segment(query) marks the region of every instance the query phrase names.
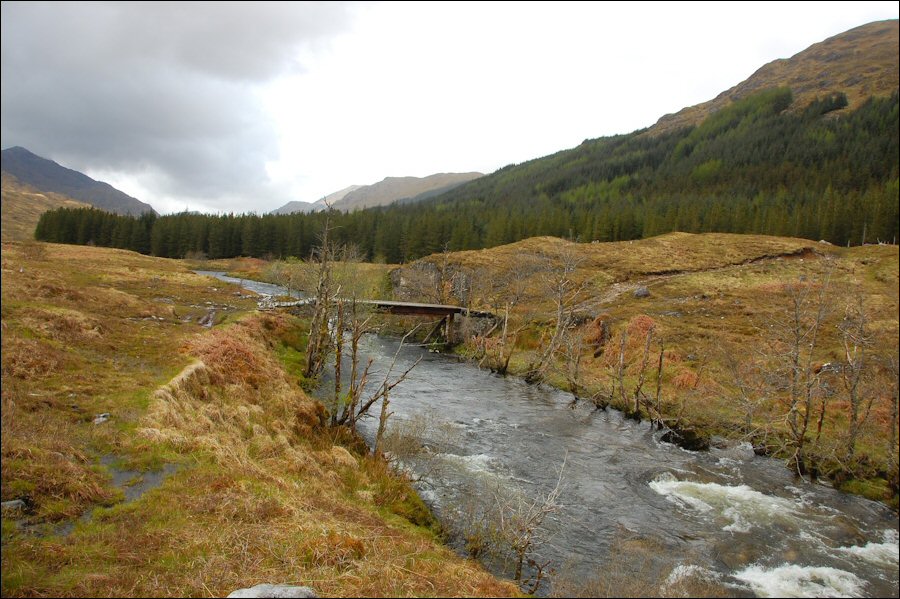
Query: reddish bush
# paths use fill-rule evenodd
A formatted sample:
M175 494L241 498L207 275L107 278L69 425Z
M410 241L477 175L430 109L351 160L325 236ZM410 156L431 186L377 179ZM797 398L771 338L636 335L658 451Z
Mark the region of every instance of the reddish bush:
M693 371L685 369L681 369L672 380L673 386L678 389L693 389L697 387L699 383L699 376Z

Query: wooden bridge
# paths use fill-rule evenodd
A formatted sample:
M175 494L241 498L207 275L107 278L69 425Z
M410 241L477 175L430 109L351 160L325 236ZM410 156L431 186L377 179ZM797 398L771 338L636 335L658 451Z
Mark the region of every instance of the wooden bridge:
M370 306L382 312L397 315L406 315L440 317L441 319L434 328L425 338L424 343L443 330L444 339L449 341L451 329L455 315L476 318L497 318L491 312L471 310L460 306L381 300L356 300L357 305ZM269 310L310 306L316 303L315 298L310 298L291 301L276 301L272 298L266 297L258 302L259 310ZM349 302L352 300L343 300Z

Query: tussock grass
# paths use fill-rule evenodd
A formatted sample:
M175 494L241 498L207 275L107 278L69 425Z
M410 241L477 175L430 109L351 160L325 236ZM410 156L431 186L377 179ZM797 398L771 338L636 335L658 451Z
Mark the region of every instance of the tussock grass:
M497 580L436 543L434 520L408 486L346 432L324 428L322 405L305 395L278 355L299 344L298 323L288 315L249 316L254 301L234 295L234 289L188 272L181 262L149 258L117 250L43 244L41 253L19 243L3 244L2 333L2 500L24 498L29 509L3 520L3 596L223 596L234 589L264 582L309 584L325 596L507 596L517 594L514 586ZM179 465L177 472L135 501L126 502L100 458L137 471L158 470L167 462ZM233 324L206 329L183 318L204 311L207 300L225 310ZM52 523L73 523L72 534L58 537ZM92 419L100 412L111 412L111 420L95 426Z
M458 252L453 254L453 262L464 266L493 268L498 270L514 268L525 255L559 254L562 248L572 252L580 259L579 269L586 279L589 274L611 283L662 274L703 271L743 264L775 257L811 252L817 245L808 240L766 236L756 236L720 233L693 234L676 232L640 240L602 243L576 243L552 237L537 237L490 249ZM422 260L436 260L440 257L430 257Z

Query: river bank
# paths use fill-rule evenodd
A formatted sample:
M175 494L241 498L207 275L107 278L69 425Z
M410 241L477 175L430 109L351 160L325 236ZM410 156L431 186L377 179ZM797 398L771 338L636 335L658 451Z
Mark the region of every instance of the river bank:
M286 368L302 343L287 315L255 315L255 299L235 288L186 271L183 262L152 258L120 250L32 243L3 243L2 468L3 511L2 596L219 596L260 583L290 583L310 586L323 596L510 596L518 593L514 585L501 581L444 547L431 529L434 521L410 487L352 439L338 436L322 422L321 405L309 398ZM214 311L208 327L200 322Z
M457 293L465 294L456 301L491 307L496 315L509 310L508 339L504 344L499 327L487 338L484 328L464 323L457 332L456 354L517 376L532 377L555 327L546 278L565 251L577 266L566 278L576 294L566 300L563 342L542 366L541 380L600 406L610 405L637 417L661 421L675 431L668 439L691 449L750 441L757 453L794 461L785 468L834 483L843 490L900 508L897 486L897 417L890 414L897 394L896 373L891 379L891 344L896 345L896 247L823 248L804 240L754 236L673 234L629 244L574 244L542 238L484 251L436 255L390 273L384 265L349 265L352 280L366 281L364 287L372 294L387 278L395 288L380 291L404 299L447 300ZM792 329L787 324L792 297L798 301L798 335L814 323L816 297L823 301L818 347L796 357L804 367L793 367L785 348ZM867 307L866 346L859 346L858 370L843 370L848 315L859 314L849 298L858 296ZM243 275L264 279L277 270L276 265L236 263ZM813 295L826 271L831 272L828 297ZM655 275L654 263L667 260L680 268ZM793 369L796 389L804 386L806 394L787 394ZM802 427L789 422L800 418ZM656 371L661 359L661 380Z
M631 242L585 244L550 238L535 238L486 250L436 254L393 271L394 294L404 300L440 294L449 302L485 308L510 320L490 331L475 325L461 331L459 352L496 370L539 380L573 392L581 398L699 434L699 443L714 437L751 442L759 452L785 459L794 472L830 480L845 490L898 507L898 381L897 372L898 304L898 248L890 245L840 248L800 239L747 235L673 233Z
M547 539L530 557L537 564L547 564L547 580L554 578L553 592L599 594L599 587L615 579L615 589L628 588L628 581L651 580L643 594L665 594L675 582L706 586L706 592L713 595L754 593L761 596L839 594L874 596L897 594L896 567L897 539L895 515L880 505L817 485L799 484L779 462L758 457L747 444L703 452L687 452L660 440L661 433L616 411L597 411L585 403L573 404L571 395L545 386L529 385L514 377L501 377L421 348L407 347L401 353L401 370L418 358L423 359L408 379L392 393L392 429L400 444L415 450L397 455L420 483L417 488L455 538L459 550L472 552L472 531L481 526L499 496L526 506L551 492L565 463L560 515L547 521ZM382 370L395 356L396 342L368 336L365 351ZM508 575L508 557L484 555L489 566ZM362 433L372 441L372 423L362 422ZM590 581L577 589L572 580Z
M516 510L542 502L554 489L563 468L559 510L545 522L531 556L538 564L548 563L550 587L541 592L575 592L573 580L594 582L577 592L593 594L612 579L627 589L626 579L645 581L644 594L667 594L674 582L710 585L705 593L737 596L749 592L762 596L859 594L864 596L897 595L895 514L878 504L825 487L797 482L778 461L756 456L748 445L693 453L661 441L661 433L612 409L603 413L583 404L572 406L572 395L546 386L530 385L513 377L501 377L417 347L403 349L399 369L421 358L409 379L392 393L393 431L399 438L399 458L420 482L418 489L448 529L454 531L458 549L471 550L472 531L484 530L480 515L494 513L498 500ZM394 340L371 338L365 350L384 366L397 350ZM509 575L509 560L502 553L484 556L489 566ZM362 432L371 442L373 422L362 422Z

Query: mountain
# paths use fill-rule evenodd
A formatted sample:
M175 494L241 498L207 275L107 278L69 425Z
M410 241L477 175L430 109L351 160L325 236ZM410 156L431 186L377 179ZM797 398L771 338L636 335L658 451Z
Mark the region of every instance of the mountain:
M691 124L654 132L650 128L626 134L586 140L576 147L501 169L458 186L425 202L397 202L369 210L345 210L329 216L335 243L353 243L365 258L395 263L406 262L438 251L480 249L538 236L549 236L586 241L621 241L652 237L675 231L765 234L849 245L897 241L900 186L900 106L897 68L898 30L896 21L865 26L827 40L827 46L852 55L859 75L848 79L832 77L829 64L840 63L838 50L822 53L820 44L778 64L778 73L818 73L819 82L796 78L800 91L795 93L780 76L767 80L760 74L776 70L762 69L740 86L749 91ZM209 257L309 255L326 215L314 213L286 220L273 215L234 218L171 215L153 222L154 239L178 239L178 244L157 247L156 254L179 258L188 247L210 247ZM64 223L79 232L88 241L99 235L80 223ZM364 188L348 194L338 205L373 191ZM46 240L65 241L48 226ZM809 89L828 90L810 101ZM195 231L196 238L178 238L184 231Z
M341 190L334 192L323 198L313 203L298 201L292 201L275 210L271 211L271 214L290 214L298 212L306 213L319 211L325 209L326 205L333 206L341 200L348 194L363 187L359 185L352 185Z
M472 172L468 173L440 173L420 178L414 177L388 177L377 183L359 188L349 193L342 199L332 206L347 213L364 208L388 205L399 200L407 200L424 199L433 194L445 192L465 183L484 176L482 173Z
M898 60L900 36L897 19L863 25L815 45L789 59L776 61L762 68L745 81L711 101L663 118L654 128L586 141L574 148L505 168L451 190L396 217L409 225L390 224L408 247L430 249L448 244L452 250L490 247L542 234L607 242L648 237L672 231L765 233L827 240L839 244L896 240L897 234L898 144ZM418 231L438 232L438 239L417 244ZM387 254L387 258L411 259L413 255Z
M42 213L59 208L86 208L90 206L60 194L49 192L42 192L17 180L14 176L8 173L3 173L0 206L2 214L2 241L20 241L33 239L36 225Z
M747 79L708 101L662 117L650 131L657 134L699 124L708 116L727 105L758 91L774 87L789 87L793 94L793 109L800 110L819 97L824 97L834 93L844 93L847 97L849 110L856 108L870 96L889 96L898 86L898 73L900 69L900 52L897 20L886 20L863 25L815 44L788 59L777 59L763 66Z
M363 186L353 185L328 195L314 203L292 201L271 212L271 214L289 214L299 212L308 213L324 210L327 205L337 210L349 212L365 208L388 205L397 202L414 203L440 194L485 175L473 171L472 173L440 173L420 178L414 177L388 177L377 183Z
M156 213L151 206L118 190L106 183L95 180L82 173L62 166L55 162L36 155L24 148L17 146L2 150L2 172L11 174L20 182L42 192L51 192L61 194L110 212L129 215L139 215L145 212Z

